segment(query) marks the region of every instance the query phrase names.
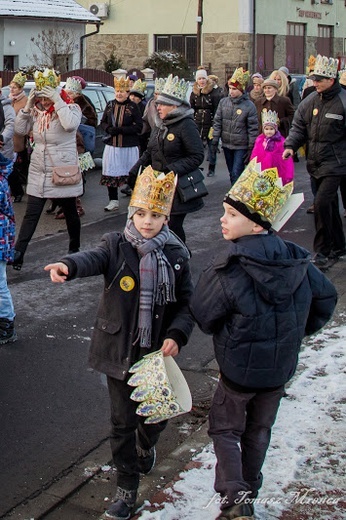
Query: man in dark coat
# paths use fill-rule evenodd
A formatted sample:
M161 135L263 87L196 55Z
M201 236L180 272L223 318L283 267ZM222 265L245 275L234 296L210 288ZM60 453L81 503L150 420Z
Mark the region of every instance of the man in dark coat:
M337 70L338 60L329 59L318 55L312 77L316 90L300 103L294 117L292 127L285 143L284 157L288 157L307 142L307 170L314 180L317 191L314 200L315 235L314 240L314 247L315 255L313 261L320 267L327 266L330 257L333 261L346 253L344 231L339 211L338 192L342 177L346 176L346 131L345 120L346 92L342 90L339 83Z

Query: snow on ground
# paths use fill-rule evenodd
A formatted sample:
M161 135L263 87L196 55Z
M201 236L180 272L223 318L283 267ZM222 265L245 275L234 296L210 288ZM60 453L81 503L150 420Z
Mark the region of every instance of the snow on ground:
M346 390L345 365L346 325L338 326L334 323L317 335L307 340L303 347L297 372L287 390L288 396L283 399L273 431L271 443L263 469L264 484L255 504L256 520L303 520L307 519L322 520L341 520L346 518L345 499L345 453L346 439L345 416ZM142 511L139 518L143 520L210 520L215 518L219 511L218 496L214 494L213 486L215 458L211 444L193 459L199 467L181 473L181 479L166 491L167 501L157 506L154 512Z

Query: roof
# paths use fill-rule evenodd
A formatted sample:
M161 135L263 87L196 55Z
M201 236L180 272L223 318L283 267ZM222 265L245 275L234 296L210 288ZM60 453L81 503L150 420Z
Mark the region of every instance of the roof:
M89 23L99 23L100 19L73 0L0 0L0 17L30 18L41 19L57 19Z

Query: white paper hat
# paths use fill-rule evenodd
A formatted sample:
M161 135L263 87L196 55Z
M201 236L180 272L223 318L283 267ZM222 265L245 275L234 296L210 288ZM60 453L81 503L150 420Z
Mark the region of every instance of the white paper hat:
M132 375L127 383L131 386L136 387L131 394L131 399L140 403L136 411L137 415L146 416L145 424L154 424L191 411L192 403L192 399L190 391L186 381L179 367L171 356L163 356L162 351L157 351L143 357L140 361L134 364L129 371Z

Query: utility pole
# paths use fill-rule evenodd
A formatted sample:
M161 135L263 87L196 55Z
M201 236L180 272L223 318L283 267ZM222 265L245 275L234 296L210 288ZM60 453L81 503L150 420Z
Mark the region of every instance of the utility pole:
M197 57L197 67L202 64L202 35L203 13L203 0L198 0L198 4L197 23L197 47L196 51Z

